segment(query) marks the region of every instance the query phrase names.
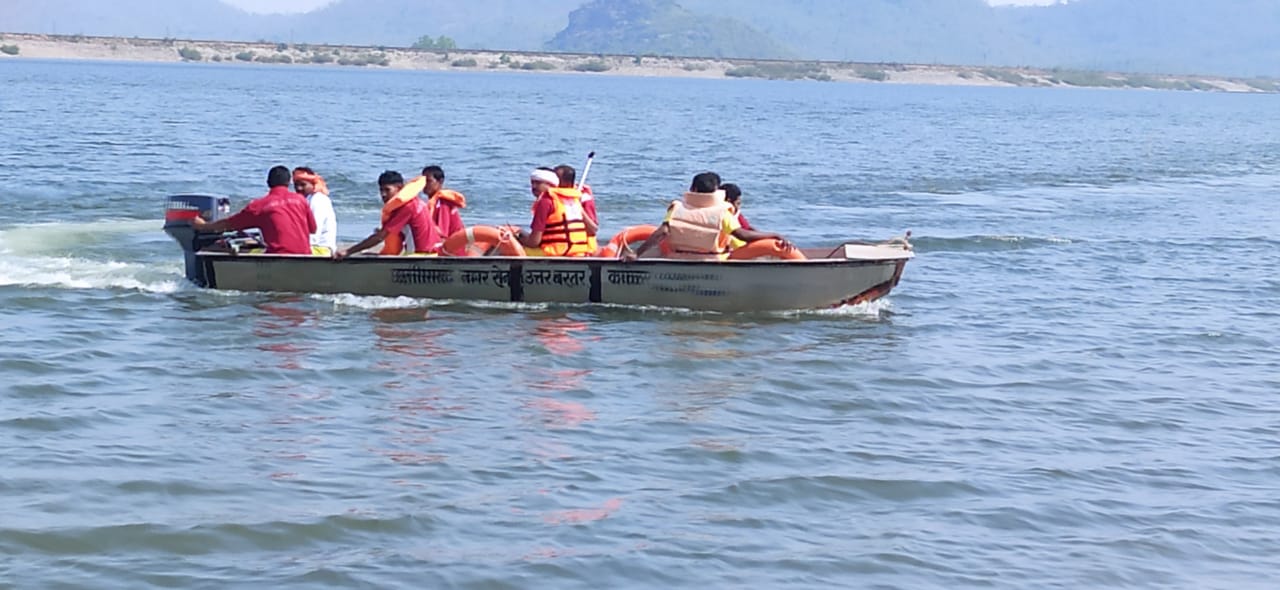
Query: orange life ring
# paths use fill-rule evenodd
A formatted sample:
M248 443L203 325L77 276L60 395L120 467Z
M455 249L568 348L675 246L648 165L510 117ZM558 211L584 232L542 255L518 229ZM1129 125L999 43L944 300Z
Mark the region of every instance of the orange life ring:
M639 225L627 228L614 236L607 245L600 249L597 253L598 257L612 258L617 257L627 244L638 244L642 243L650 237L657 227L650 225Z
M474 257L485 256L496 247L498 255L504 256L521 257L526 256L525 249L509 231L491 226L472 226L454 233L445 240L442 250L449 255L463 257Z
M805 260L808 258L797 248L785 248L781 240L773 239L765 239L751 242L744 246L733 250L728 260Z

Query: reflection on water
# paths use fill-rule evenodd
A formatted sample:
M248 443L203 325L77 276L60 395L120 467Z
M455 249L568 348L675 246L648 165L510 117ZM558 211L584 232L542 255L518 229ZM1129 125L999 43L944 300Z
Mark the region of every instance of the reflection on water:
M574 336L587 332L590 326L585 322L572 319L568 315L560 314L558 315L534 315L536 322L533 333L538 342L551 354L559 356L571 356L582 352L585 347L584 341Z
M446 462L448 455L431 450L438 447L437 436L446 429L438 424L440 418L464 411L468 407L451 395L442 384L453 368L443 361L458 353L444 343L452 334L454 330L427 328L431 320L429 311L421 309L382 309L370 312L375 339L374 347L379 353L375 367L394 376L382 385L390 395L388 417L382 428L388 433L387 446L370 450L400 465L422 465Z
M302 369L302 359L315 348L304 335L304 328L316 315L314 311L308 310L298 305L300 299L295 297L267 302L258 303L253 306L264 314L256 314L252 333L259 341L257 347L264 357L272 360L280 369L288 371Z

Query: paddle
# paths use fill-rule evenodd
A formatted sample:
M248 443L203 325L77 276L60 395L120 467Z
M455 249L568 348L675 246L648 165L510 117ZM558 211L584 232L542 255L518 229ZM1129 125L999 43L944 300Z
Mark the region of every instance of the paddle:
M585 181L590 170L596 153L593 151L588 154L586 163L584 169L575 186L575 189L580 190L585 186Z

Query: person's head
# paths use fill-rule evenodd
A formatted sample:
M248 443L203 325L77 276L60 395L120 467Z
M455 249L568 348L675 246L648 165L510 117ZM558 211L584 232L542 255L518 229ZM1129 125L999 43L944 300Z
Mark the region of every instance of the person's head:
M561 165L554 168L554 171L557 175L559 179L558 187L562 188L570 188L574 187L576 180L576 171L572 166L566 165Z
M384 171L378 178L379 191L383 202L385 203L395 196L404 186L404 180L401 174L395 171Z
M705 194L714 193L718 190L721 183L721 179L719 175L713 172L703 172L694 177L690 187L689 191L693 193L703 193Z
M719 189L725 193L725 200L736 208L740 209L742 192L738 185L731 183L726 183L719 186Z
M530 179L531 192L535 198L539 198L546 193L549 189L559 186L560 180L554 169L542 167L534 170L531 174Z
M434 194L443 188L445 177L444 171L440 166L434 165L430 165L423 168L422 175L425 179L425 183L424 193L429 196Z
M269 170L267 178L267 184L269 188L288 187L292 181L292 176L288 168L284 166L275 166Z
M308 197L316 192L316 180L318 176L310 167L298 167L293 170L292 177L295 192Z

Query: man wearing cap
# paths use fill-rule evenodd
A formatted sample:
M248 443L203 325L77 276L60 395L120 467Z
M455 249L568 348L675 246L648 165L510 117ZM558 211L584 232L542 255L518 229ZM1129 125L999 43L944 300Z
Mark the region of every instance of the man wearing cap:
M559 188L560 178L552 168L540 168L533 171L530 178L531 191L537 200L534 206L533 217L529 231L519 230L516 238L527 248L539 248L544 256L569 257L591 256L596 254L590 240L598 230L598 225L585 213L580 192Z
M336 216L325 180L309 167L299 167L294 169L292 175L295 192L305 197L316 220L317 231L311 234L311 242L313 254L327 256L336 251L337 231Z

